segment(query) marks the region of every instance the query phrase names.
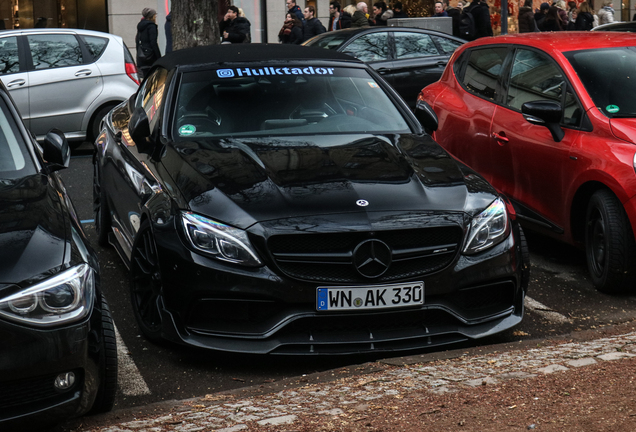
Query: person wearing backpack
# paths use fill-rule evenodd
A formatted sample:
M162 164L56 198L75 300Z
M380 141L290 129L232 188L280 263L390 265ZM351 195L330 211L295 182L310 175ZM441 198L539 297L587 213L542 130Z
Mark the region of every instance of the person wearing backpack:
M460 37L468 41L471 41L482 37L493 36L493 32L491 24L489 7L485 1L479 0L472 0L471 4L468 7L464 8L460 17Z

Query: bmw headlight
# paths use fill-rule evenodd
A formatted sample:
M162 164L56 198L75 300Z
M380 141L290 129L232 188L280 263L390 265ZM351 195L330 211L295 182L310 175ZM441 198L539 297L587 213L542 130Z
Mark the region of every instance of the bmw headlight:
M463 252L466 254L474 254L480 252L497 244L506 238L509 234L510 226L505 204L501 198L497 198L491 205L478 215L474 217L471 222L466 243Z
M252 267L261 266L261 262L251 245L246 232L243 230L228 226L202 216L187 212L182 212L182 220L185 230L188 239L194 248L211 255L220 260Z
M62 272L34 286L4 298L0 298L0 315L10 320L40 327L48 327L82 319L90 312L93 302L95 278L93 271L86 263Z

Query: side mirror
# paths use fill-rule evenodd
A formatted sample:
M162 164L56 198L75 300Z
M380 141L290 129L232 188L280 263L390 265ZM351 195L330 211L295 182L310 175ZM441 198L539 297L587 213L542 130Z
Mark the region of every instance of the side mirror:
M438 118L435 112L427 102L418 99L414 113L416 117L428 134L438 130Z
M555 142L561 142L565 134L560 124L563 114L561 104L557 102L549 101L533 101L531 102L527 102L522 105L522 113L525 120L532 124L547 127L549 131L550 131Z
M70 147L64 133L58 129L51 129L46 135L43 141L42 147L43 149L43 157L47 163L47 167L52 171L55 171L69 167L70 157Z
M140 152L147 152L152 148L151 143L147 140L150 136L150 129L148 117L144 109L138 106L133 112L129 121L128 128L131 137L137 146Z

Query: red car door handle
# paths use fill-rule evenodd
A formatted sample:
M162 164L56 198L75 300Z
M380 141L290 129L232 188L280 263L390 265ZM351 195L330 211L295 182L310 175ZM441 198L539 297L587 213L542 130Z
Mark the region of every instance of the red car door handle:
M504 132L501 132L502 135L494 132L492 134L492 138L496 139L496 140L501 142L508 143L509 141L510 140L506 137Z

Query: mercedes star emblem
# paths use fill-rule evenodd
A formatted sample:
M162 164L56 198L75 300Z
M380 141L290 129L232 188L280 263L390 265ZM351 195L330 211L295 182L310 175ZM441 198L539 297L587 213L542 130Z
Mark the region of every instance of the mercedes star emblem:
M367 278L376 278L382 276L388 269L392 261L392 254L391 250L387 244L377 239L370 239L362 242L354 249L353 256L353 263L359 274Z
M358 206L365 207L369 205L369 202L365 200L360 200L356 201L356 203Z

